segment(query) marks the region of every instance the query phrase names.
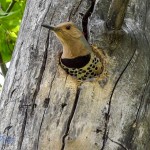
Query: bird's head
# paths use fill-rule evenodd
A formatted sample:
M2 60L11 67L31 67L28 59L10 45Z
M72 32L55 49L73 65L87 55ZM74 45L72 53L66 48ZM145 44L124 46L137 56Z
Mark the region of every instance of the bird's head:
M66 23L62 23L56 26L46 25L48 24L43 24L42 26L47 28L53 31L56 35L58 39L59 39L63 46L63 52L62 57L67 58L74 58L76 57L85 55L89 53L89 51L91 48L87 41L86 40L83 34L77 27L73 22L64 22Z

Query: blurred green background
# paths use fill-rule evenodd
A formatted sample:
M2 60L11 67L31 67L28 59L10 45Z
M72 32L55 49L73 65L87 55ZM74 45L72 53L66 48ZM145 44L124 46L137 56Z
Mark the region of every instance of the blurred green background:
M10 61L11 59L17 37L19 31L20 25L25 7L26 1L27 0L0 0L0 68L1 70L0 75L4 77L6 77L5 76L7 72L7 68L6 63Z

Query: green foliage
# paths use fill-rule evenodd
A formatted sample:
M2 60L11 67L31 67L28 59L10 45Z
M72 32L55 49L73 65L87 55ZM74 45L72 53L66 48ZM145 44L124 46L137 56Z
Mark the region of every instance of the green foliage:
M16 40L20 25L24 10L25 6L26 0L0 0L0 53L2 57L2 62L6 63L6 62L10 61L14 47Z

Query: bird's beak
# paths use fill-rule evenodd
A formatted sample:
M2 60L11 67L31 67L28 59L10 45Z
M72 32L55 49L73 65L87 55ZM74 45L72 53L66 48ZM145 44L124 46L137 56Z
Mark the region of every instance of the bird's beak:
M56 27L45 24L40 25L42 26L49 29L49 30L56 31L57 31L57 28Z

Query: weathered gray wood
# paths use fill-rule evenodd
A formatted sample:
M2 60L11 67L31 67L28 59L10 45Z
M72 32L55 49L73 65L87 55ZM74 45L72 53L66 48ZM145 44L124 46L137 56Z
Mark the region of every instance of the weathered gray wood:
M111 38L111 34L105 31L104 23L101 19L105 19L110 1L98 0L93 4L88 0L71 0L54 1L28 0L20 31L11 63L5 82L0 102L0 136L14 137L14 141L10 144L5 140L0 140L0 149L3 150L93 150L123 150L127 150L131 149L136 150L149 150L150 145L149 140L150 133L149 132L150 117L149 110L150 82L149 78L150 72L150 39L150 17L149 19L150 6L148 0L139 0L131 1L128 8L127 18L122 30L114 41ZM63 71L58 64L59 56L62 48L55 36L46 29L41 27L42 23L56 24L70 20L77 24L86 31L88 30L88 36L89 42L94 44L104 50L106 63L105 72L97 81L85 81L80 85ZM84 14L89 17L87 19Z
M130 0L112 0L112 2L109 9L108 16L106 23L106 25L108 30L120 30L122 27L123 22L124 24L124 19L126 12L129 1Z

